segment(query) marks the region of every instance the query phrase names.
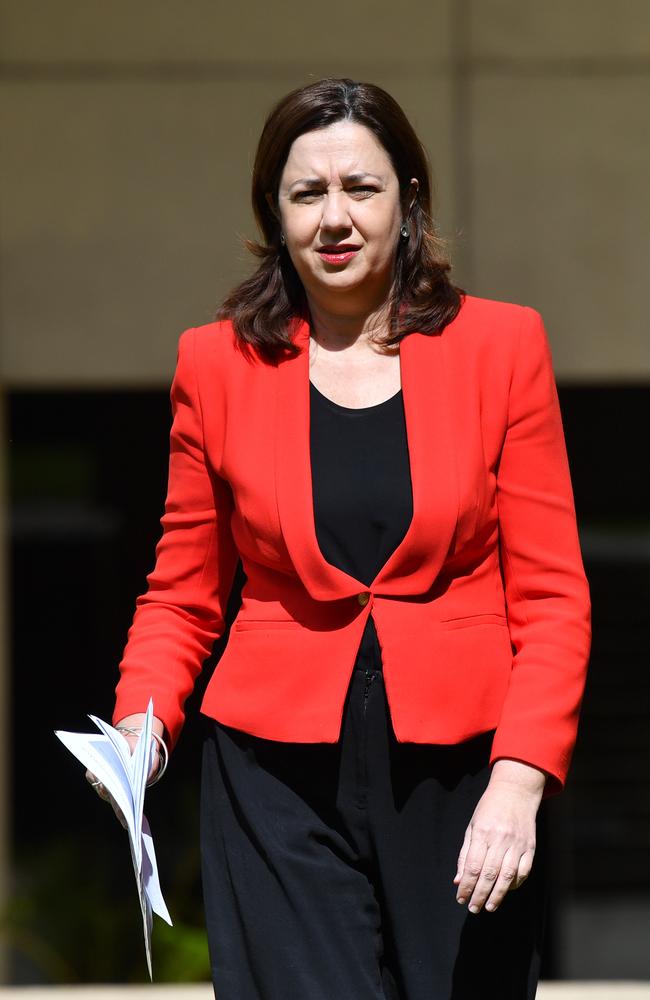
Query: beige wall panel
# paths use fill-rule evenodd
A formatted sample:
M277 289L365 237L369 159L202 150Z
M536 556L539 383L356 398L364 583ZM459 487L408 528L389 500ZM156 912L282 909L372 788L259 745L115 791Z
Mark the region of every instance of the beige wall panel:
M16 384L132 383L166 383L175 354L175 345L182 328L210 321L214 307L228 288L248 272L254 261L239 244L237 234L258 235L248 205L253 152L266 112L275 99L305 80L289 76L269 84L176 84L172 85L112 83L11 86L1 91L6 149L3 187L0 193L2 292L2 366L7 380ZM429 146L446 197L451 173L447 130L448 94L443 81L427 76L405 79L376 75L375 80L402 102Z
M546 320L559 374L565 377L643 379L650 374L647 307L647 235L650 228L650 201L646 195L650 166L650 132L641 128L650 99L647 83L624 79L559 81L553 79L521 81L515 87L510 80L476 79L473 94L473 122L471 157L473 218L470 236L474 252L475 289L481 294L539 307Z
M234 233L249 221L241 206L246 206L250 165L241 152L247 150L267 97L263 85L242 84L237 92L248 113L244 118L225 85L134 85L114 83L89 85L25 85L3 95L11 104L2 199L3 348L6 377L11 380L55 383L77 378L132 381L152 380L169 368L170 346L182 328L206 320L214 293L237 271L239 250Z
M439 73L413 75L405 79L385 72L375 75L372 80L389 91L401 105L426 149L431 163L433 177L434 215L441 228L441 234L449 240L452 257L456 248L454 208L456 199L456 182L451 123L451 84L448 76Z
M469 0L470 50L474 56L523 60L533 57L557 59L643 57L650 55L650 3L646 0L619 0L615 3L604 0L501 0Z
M360 67L377 67L381 59L401 65L407 74L416 60L442 59L448 48L448 13L451 0L430 0L418 7L416 18L387 0L356 0L339 8L289 0L276 0L272 3L221 3L210 0L117 0L105 4L90 0L4 0L2 16L1 55L7 60L66 61L126 60L141 63L158 60L227 60L228 72L236 71L240 78L276 72L281 62L306 63L311 68L313 60L336 59L345 75L357 74Z

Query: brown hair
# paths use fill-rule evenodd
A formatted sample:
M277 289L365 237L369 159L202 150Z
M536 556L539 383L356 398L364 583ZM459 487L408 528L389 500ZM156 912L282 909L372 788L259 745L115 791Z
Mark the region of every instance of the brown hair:
M409 218L410 238L399 242L389 306L389 334L381 343L394 346L409 332L437 333L457 315L465 290L451 284L448 274L452 267L445 253L445 241L439 236L431 214L430 164L427 153L399 104L382 87L345 78L327 78L289 92L270 111L260 137L255 158L252 179L252 206L264 243L244 239L245 247L261 261L254 273L228 293L214 319L230 319L239 341L253 345L263 357L274 362L281 354L295 355L299 349L290 341L289 326L294 317L310 317L304 287L280 238L280 225L265 196L271 192L276 211L279 182L293 142L301 135L345 119L369 128L388 153L398 179L402 202L408 196L411 176L418 178L419 188Z

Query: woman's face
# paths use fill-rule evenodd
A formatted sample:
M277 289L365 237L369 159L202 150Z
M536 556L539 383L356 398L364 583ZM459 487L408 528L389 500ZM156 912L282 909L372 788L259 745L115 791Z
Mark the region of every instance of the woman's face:
M400 201L398 179L387 152L369 129L357 123L342 121L299 136L292 145L279 183L278 200L281 226L292 261L308 295L324 305L336 297L360 304L365 297L374 302L385 299L392 282L395 256L400 237L400 227L405 218ZM350 247L349 253L336 253L342 247ZM413 195L417 189L417 181L413 180Z

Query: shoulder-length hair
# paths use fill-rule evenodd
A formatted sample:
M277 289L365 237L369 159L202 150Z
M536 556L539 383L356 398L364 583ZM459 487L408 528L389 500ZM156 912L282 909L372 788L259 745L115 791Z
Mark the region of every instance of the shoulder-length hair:
M450 282L448 274L452 267L445 253L446 243L438 234L431 212L431 171L428 154L400 106L386 91L375 85L344 78L326 78L291 91L272 108L262 130L254 161L251 196L254 213L265 242L243 239L244 247L261 260L253 274L231 290L216 312L215 319L229 319L239 341L252 345L267 360L275 361L280 355L294 356L299 348L291 341L290 326L295 318L310 318L304 287L280 238L279 212L275 215L265 195L270 192L277 213L279 182L294 139L303 134L343 120L355 122L371 130L388 154L398 179L402 205L408 197L412 176L419 180L419 188L408 221L410 238L399 240L388 307L389 333L380 343L394 347L408 332L436 333L457 315L465 291Z

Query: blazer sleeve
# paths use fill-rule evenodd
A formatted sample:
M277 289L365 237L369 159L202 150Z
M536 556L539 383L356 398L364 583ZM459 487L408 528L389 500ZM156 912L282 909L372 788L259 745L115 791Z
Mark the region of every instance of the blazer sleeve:
M513 758L534 765L548 773L543 798L563 791L576 739L591 644L591 613L590 594L581 554L567 453L549 343L540 313L525 306L509 397L508 424L497 473L497 492L500 554L513 656L510 682L492 745L490 765L500 758Z
M195 355L195 329L188 329L179 336L177 362L170 392L172 416L167 493L161 522L162 534L155 550L155 566L147 577L147 590L136 599L134 615L119 668L120 677L115 690L116 699L112 717L113 725L130 713L145 712L150 696L153 700L154 715L164 722L171 751L177 741L184 723L184 705L206 658L210 655L214 642L225 631L225 614L239 555L231 533L232 494L228 483L207 470L204 450L202 420Z

